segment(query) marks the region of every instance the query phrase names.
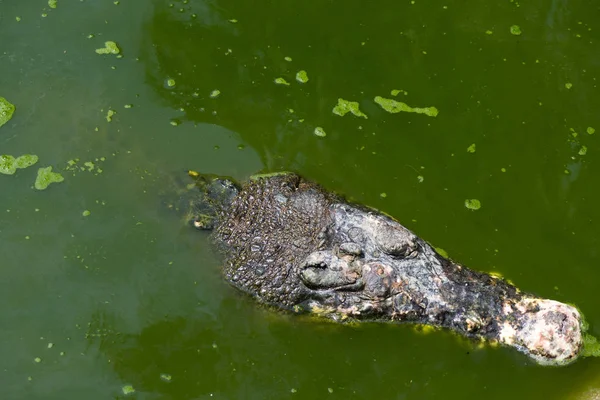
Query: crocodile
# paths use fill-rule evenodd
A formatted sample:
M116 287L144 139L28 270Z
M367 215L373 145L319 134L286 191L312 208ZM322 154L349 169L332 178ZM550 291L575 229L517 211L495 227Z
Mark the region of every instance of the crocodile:
M295 173L288 172L256 175L241 184L228 177L201 174L189 171L194 181L190 224L201 230L210 230L212 239L224 257L223 272L224 280L262 303L295 313L312 313L340 323L358 321L403 322L448 329L468 338L514 348L540 365L567 365L576 360L582 352L585 321L578 309L574 306L521 291L511 283L495 275L473 270L440 254L436 249L390 216L373 208L354 203Z

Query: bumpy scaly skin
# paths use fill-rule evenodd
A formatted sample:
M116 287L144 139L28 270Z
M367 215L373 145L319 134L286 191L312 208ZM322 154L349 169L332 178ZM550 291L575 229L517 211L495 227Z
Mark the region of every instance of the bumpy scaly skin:
M581 317L575 307L526 294L499 278L471 270L441 256L428 244L393 219L374 210L351 204L294 174L281 174L254 178L238 189L231 181L215 179L211 184L203 186L216 216L215 237L225 257L224 276L230 283L265 303L296 311L316 312L338 321L348 319L414 322L448 328L469 337L496 341L519 350L543 365L566 365L577 358L582 348Z

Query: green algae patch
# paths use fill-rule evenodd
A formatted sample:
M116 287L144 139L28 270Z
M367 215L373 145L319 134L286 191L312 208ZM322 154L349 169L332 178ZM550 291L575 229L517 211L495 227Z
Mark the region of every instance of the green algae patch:
M107 122L111 122L112 121L112 117L116 114L116 111L109 109L107 112L106 118Z
M586 132L590 135L594 134L595 133L595 129L592 127L587 127L587 128Z
M306 71L302 70L296 73L296 80L301 83L305 83L308 82L309 79Z
M37 163L39 159L37 155L26 154L20 156L15 160L15 164L16 168L21 169L27 168Z
M449 254L443 248L435 247L434 246L435 251L440 255L445 258L449 258Z
M170 78L168 79L167 79L166 83L167 87L174 87L176 85L176 81L174 79Z
M89 210L88 210L86 210L82 212L82 216L86 217L92 214L91 213Z
M17 169L23 169L31 166L38 162L38 156L34 155L23 155L16 158L10 155L0 155L0 174L11 175L15 174Z
M97 49L94 51L98 54L115 54L115 55L120 53L120 49L114 41L107 41L105 42L105 46L106 47Z
M343 98L338 98L338 102L336 106L332 110L334 114L341 116L345 115L349 112L358 117L362 117L368 119L367 115L360 111L358 102L354 102L342 99Z
M477 199L467 199L464 204L467 209L474 210L479 210L481 207L481 202Z
M513 35L517 35L517 36L522 34L521 28L517 25L512 25L510 28L510 33Z
M280 78L276 78L274 81L276 84L289 86L290 85L284 78L278 77Z
M467 152L471 153L475 153L476 151L476 144L474 143L472 144L467 148Z
M573 83L568 82L566 83L565 84L565 88L567 89L571 89L573 85L571 84Z
M584 357L589 357L591 356L596 357L600 357L600 344L597 339L597 338L593 336L588 334L583 334L583 349L581 355Z
M58 173L52 172L52 167L49 167L43 168L39 168L37 177L34 185L35 189L40 190L45 190L50 184L55 183L59 183L64 181L64 177Z
M582 146L579 151L578 154L583 156L587 154L587 146L583 145Z
M169 374L162 373L161 375L160 373L160 379L166 382L171 382L172 378L173 377Z
M13 175L16 171L15 159L13 156L9 155L1 155L0 158L0 173L7 175Z
M314 131L315 136L324 137L326 136L326 133L322 127L316 127Z
M0 127L1 127L5 124L11 119L13 115L15 110L15 106L2 97L0 97Z
M217 98L220 94L221 93L220 90L216 89L218 90L213 90L210 95L210 98Z
M253 180L257 180L264 179L277 176L281 176L290 174L293 172L287 171L281 171L277 172L267 173L263 173L255 174L250 176L249 179Z
M374 101L382 107L386 111L390 113L407 112L422 114L432 117L436 117L439 113L436 107L413 108L402 102L399 102L393 99L384 98L380 96L376 96Z
M408 92L404 90L399 89L395 89L390 91L392 96L396 96L401 93L405 95L408 95Z
M89 172L95 175L99 175L104 171L100 167L100 163L106 161L106 157L101 157L99 158L95 158L94 160L86 161L80 164L80 159L75 159L67 161L66 165L63 170L71 172L73 176L80 172Z
M56 9L57 7L57 0L48 0L48 6L53 9Z
M122 391L124 395L130 395L136 392L133 386L131 385L126 385L122 387Z

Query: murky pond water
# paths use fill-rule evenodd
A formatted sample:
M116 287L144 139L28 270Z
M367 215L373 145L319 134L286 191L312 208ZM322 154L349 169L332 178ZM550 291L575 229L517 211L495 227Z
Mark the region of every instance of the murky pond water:
M189 230L167 204L175 198L174 181L189 168L243 179L259 171L293 170L396 217L408 227L471 268L500 272L524 290L580 306L596 336L600 335L600 253L600 112L600 6L594 1L545 0L532 2L430 1L385 1L376 5L359 1L228 1L58 0L54 9L45 0L0 1L0 94L17 107L13 118L0 129L0 155L37 154L38 164L0 177L0 378L2 399L22 399L387 398L395 399L534 398L576 398L582 391L600 387L600 360L587 358L565 368L542 368L509 349L479 348L443 331L425 335L403 325L342 326L283 315L262 308L221 281L218 258L202 233ZM40 192L33 188L38 168L51 166L65 178ZM359 103L352 111L333 113L339 101ZM110 41L116 42L121 54L97 54ZM405 103L390 114L380 98ZM481 207L476 212L465 207L465 199L478 199Z

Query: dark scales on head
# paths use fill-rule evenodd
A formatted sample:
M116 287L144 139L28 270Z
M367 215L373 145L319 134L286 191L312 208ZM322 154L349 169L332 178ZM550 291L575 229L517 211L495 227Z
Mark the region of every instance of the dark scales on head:
M331 202L331 196L321 191L318 187L303 181L296 175L287 174L274 176L269 179L254 179L249 181L234 200L228 210L224 210L222 222L216 230L216 237L227 249L224 253L226 257L224 271L226 279L235 286L259 298L266 303L287 308L291 308L307 299L310 290L303 285L298 273L299 261L304 259L317 249L325 245L324 229L332 223L328 211L328 206Z

